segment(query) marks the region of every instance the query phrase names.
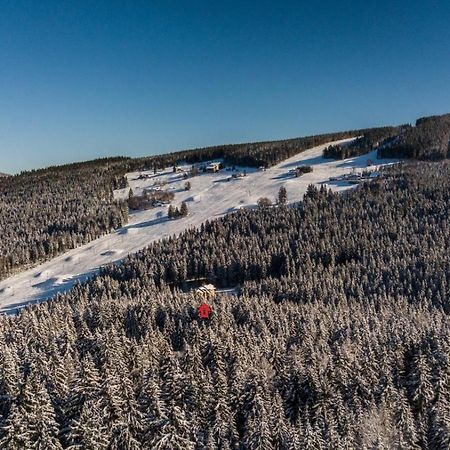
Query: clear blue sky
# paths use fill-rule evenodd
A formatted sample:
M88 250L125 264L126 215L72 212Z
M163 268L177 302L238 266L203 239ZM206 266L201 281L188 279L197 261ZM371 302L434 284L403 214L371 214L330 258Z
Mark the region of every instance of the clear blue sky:
M0 0L0 172L10 172L57 163L114 155L140 156L180 149L225 143L283 138L343 129L410 122L419 116L450 112L450 1L360 1L197 1L100 1Z

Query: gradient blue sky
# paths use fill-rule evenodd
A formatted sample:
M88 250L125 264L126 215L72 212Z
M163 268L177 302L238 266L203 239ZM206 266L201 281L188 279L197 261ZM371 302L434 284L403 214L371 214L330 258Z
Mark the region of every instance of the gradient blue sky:
M450 112L450 1L444 1L272 1L126 1L0 0L0 171L12 173L20 170L111 155L140 156L186 148L226 143L284 138L329 131L414 121L418 116Z

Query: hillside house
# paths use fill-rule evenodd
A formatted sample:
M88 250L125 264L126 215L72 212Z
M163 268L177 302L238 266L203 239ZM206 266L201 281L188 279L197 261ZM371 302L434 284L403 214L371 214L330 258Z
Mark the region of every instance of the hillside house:
M214 173L219 171L220 169L220 163L211 163L206 166L206 171Z
M196 295L200 296L205 299L210 299L215 297L216 293L216 289L214 285L212 284L208 284L201 286L195 290Z
M210 307L210 306L205 303L204 303L199 307L198 312L199 310L199 316L203 319L207 319L211 313L212 311Z

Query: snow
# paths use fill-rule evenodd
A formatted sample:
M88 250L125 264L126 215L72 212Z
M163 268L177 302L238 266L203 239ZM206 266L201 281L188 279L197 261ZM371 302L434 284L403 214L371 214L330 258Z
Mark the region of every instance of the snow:
M301 200L309 184L323 184L337 192L356 187L354 183L343 181L330 181L329 177L336 177L353 171L366 169L369 159L375 163L368 169L376 171L382 165L398 162L398 160L377 160L376 151L357 157L341 160L323 159L322 154L323 148L331 144L347 142L353 139L345 139L312 148L288 159L265 171L259 169L236 167L240 171L247 170L246 178L228 180L233 172L224 170L217 173L204 173L189 179L192 189L185 192L183 173L173 173L171 168L153 175L152 171L131 173L127 175L131 188L135 194L139 194L146 188L166 183L163 188L171 190L175 193L175 200L171 203L178 207L183 200L188 203L189 215L185 218L170 221L167 217L167 205L148 210L131 212L129 223L124 227L29 270L23 271L0 282L0 312L10 313L28 304L40 302L69 289L77 282L82 282L93 276L103 265L119 261L128 255L145 247L153 241L181 233L185 229L197 226L209 219L214 219L245 207L254 207L260 197L267 197L275 201L280 187L285 186L290 204ZM296 178L289 174L289 170L299 165L313 165L313 171ZM115 191L115 198L128 198L129 188ZM190 166L185 166L180 169L189 170Z

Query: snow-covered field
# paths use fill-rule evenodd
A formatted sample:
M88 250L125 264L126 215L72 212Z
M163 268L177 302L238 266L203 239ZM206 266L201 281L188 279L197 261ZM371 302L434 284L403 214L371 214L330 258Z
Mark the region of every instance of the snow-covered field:
M259 197L268 197L274 201L281 186L286 186L289 203L301 200L309 184L324 184L336 192L356 186L344 181L329 181L329 177L334 177L367 168L369 158L376 165L392 164L398 160L377 160L375 151L362 156L339 161L322 158L322 151L329 143L305 151L265 171L254 169L247 169L248 176L238 180L226 181L230 177L232 172L223 170L218 173L202 174L189 180L192 186L191 190L185 192L183 174L173 173L171 168L162 173L154 175L153 172L140 172L128 174L129 183L135 195L157 182L166 181L165 189L172 190L175 194L174 206L179 206L182 201L186 201L190 214L185 218L174 220L167 220L167 206L131 213L129 222L126 226L81 247L72 250L52 260L8 278L0 282L0 312L10 312L27 304L45 300L60 292L70 289L75 282L88 279L103 265L120 260L129 254L138 251L153 241L172 235L178 234L187 228L197 226L206 220L216 218L244 207L254 207ZM298 165L313 165L313 172L296 178L287 173ZM128 188L115 193L117 198L128 196ZM142 174L149 174L148 178L136 179ZM333 143L350 141L347 139Z

